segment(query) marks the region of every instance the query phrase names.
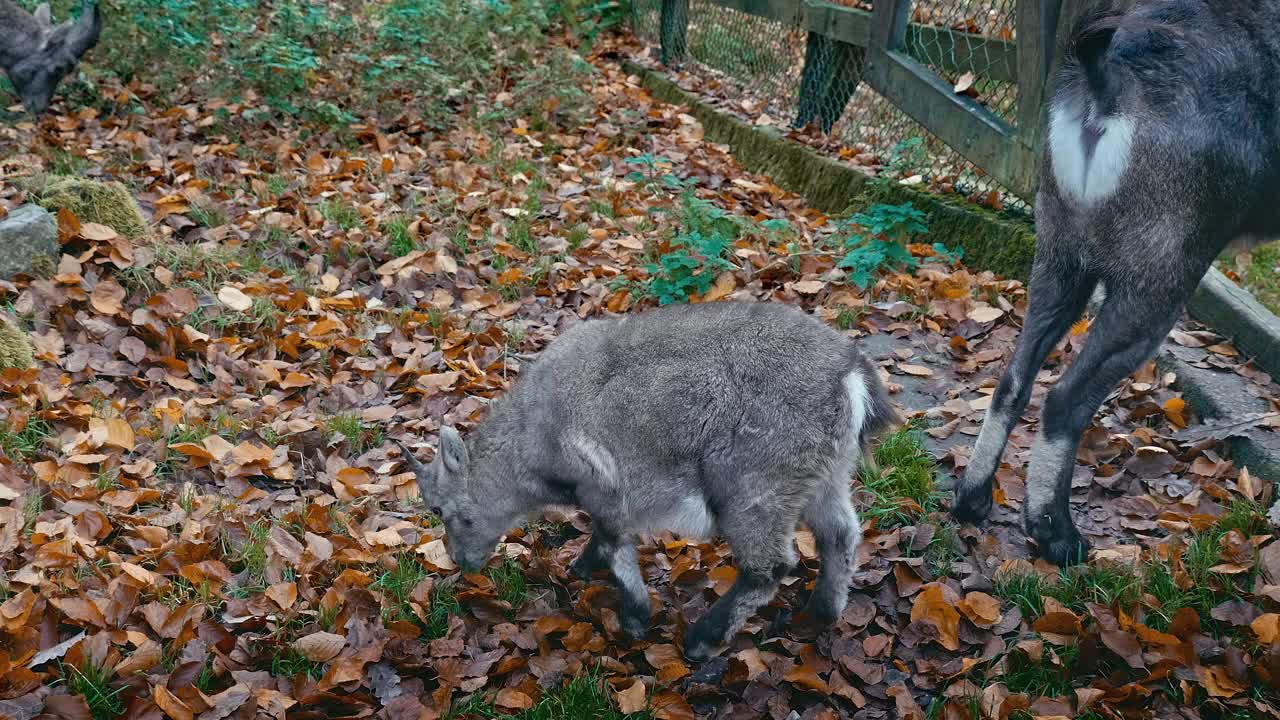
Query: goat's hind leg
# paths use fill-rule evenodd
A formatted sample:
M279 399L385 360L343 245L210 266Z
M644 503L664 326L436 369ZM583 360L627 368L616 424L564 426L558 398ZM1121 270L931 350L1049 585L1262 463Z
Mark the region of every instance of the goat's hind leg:
M1073 236L1068 222L1046 216L1047 212L1036 220L1041 228L1031 282L1028 311L1011 360L1003 374L985 418L964 476L956 484L952 513L959 521L978 524L984 521L993 506L992 483L1010 434L1030 399L1035 377L1048 354L1083 311L1096 284L1071 246L1079 240Z
M1088 545L1079 533L1070 516L1071 482L1079 440L1102 402L1121 381L1153 356L1181 313L1182 305L1193 284L1182 292L1152 293L1130 288L1108 289L1108 296L1098 317L1091 327L1084 349L1049 393L1042 415L1040 434L1036 441L1027 475L1027 491L1024 507L1027 532L1038 544L1041 557L1060 566L1081 562L1087 557Z
M830 624L839 618L847 604L850 581L856 568L856 552L862 536L860 521L851 502L849 481L850 468L842 466L818 492L804 513L804 521L814 535L821 565L816 586L805 610L806 614L822 624Z

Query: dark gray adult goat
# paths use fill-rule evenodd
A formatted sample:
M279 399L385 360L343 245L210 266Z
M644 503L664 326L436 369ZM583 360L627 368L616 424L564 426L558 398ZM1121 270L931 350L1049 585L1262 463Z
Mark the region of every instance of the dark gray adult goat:
M1030 306L1013 357L1000 382L963 479L956 487L955 517L980 523L992 508L992 480L1011 429L1027 405L1038 368L1098 288L1105 294L1085 347L1047 396L1027 478L1025 524L1043 557L1062 566L1085 559L1088 547L1070 517L1071 478L1078 441L1105 397L1124 378L1155 353L1213 260L1232 242L1249 243L1280 236L1280 0L1142 0L1127 12L1105 8L1087 15L1073 31L1071 48L1058 75L1049 115L1049 138L1036 208L1037 250L1030 282Z
M41 4L34 13L29 13L11 0L0 0L0 68L4 69L26 108L32 114L44 113L50 103L57 84L74 69L85 53L97 43L101 30L101 17L98 7L89 0L82 0L80 19L74 22L68 21L56 26L52 26L49 4Z

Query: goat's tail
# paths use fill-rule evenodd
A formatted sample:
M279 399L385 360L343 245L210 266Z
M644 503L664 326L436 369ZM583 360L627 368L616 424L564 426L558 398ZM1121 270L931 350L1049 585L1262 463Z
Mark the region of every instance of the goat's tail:
M1169 36L1177 36L1182 33L1177 27L1138 16L1126 11L1118 0L1103 2L1079 18L1071 34L1071 43L1067 51L1067 57L1078 62L1088 86L1095 98L1106 99L1112 97L1111 75L1108 71L1107 56L1113 45L1116 33L1121 30L1157 32Z

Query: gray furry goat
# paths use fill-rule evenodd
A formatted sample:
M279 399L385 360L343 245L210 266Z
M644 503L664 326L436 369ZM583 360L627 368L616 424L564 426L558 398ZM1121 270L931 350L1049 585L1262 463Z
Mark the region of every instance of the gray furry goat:
M88 0L82 0L80 18L74 22L68 21L52 27L49 4L41 4L34 13L29 13L11 0L0 0L0 68L4 69L28 112L38 115L46 110L61 79L73 70L85 53L97 43L102 23L99 8Z
M802 311L781 304L722 302L665 308L578 324L551 343L464 441L452 427L442 427L438 452L428 468L401 445L402 456L416 476L424 501L438 509L446 524L449 555L465 570L485 565L501 537L526 513L548 505L575 505L589 512L594 523L590 541L571 570L582 578L607 567L622 594L622 628L637 639L647 634L651 609L634 542L637 535L665 530L700 539L721 533L731 546L739 574L734 586L685 635L684 650L691 659L704 659L729 640L758 608L769 601L796 561L792 536L802 518L817 540L821 563L819 581L807 609L819 621L832 622L844 610L862 528L851 503L850 480L867 441L897 419L875 368L858 353L852 340Z
M1037 249L1031 278L1028 313L1013 356L999 384L962 481L957 486L953 513L962 521L982 522L992 507L992 479L1011 430L1026 407L1039 366L1099 289L1105 297L1089 332L1086 346L1047 396L1027 477L1025 525L1043 557L1062 566L1084 560L1089 549L1070 517L1071 479L1078 442L1102 402L1120 381L1153 356L1212 262L1229 245L1280 236L1280 0L1139 0L1129 12L1105 7L1084 17L1072 33L1072 47L1060 71L1050 107L1048 143L1036 209Z

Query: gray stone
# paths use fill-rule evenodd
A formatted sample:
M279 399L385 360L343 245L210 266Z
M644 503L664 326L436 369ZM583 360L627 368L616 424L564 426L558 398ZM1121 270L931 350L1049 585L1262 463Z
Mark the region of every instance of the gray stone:
M37 205L27 204L14 210L0 222L0 279L8 280L17 274L34 274L42 266L51 268L56 266L60 248L56 221L48 211Z

